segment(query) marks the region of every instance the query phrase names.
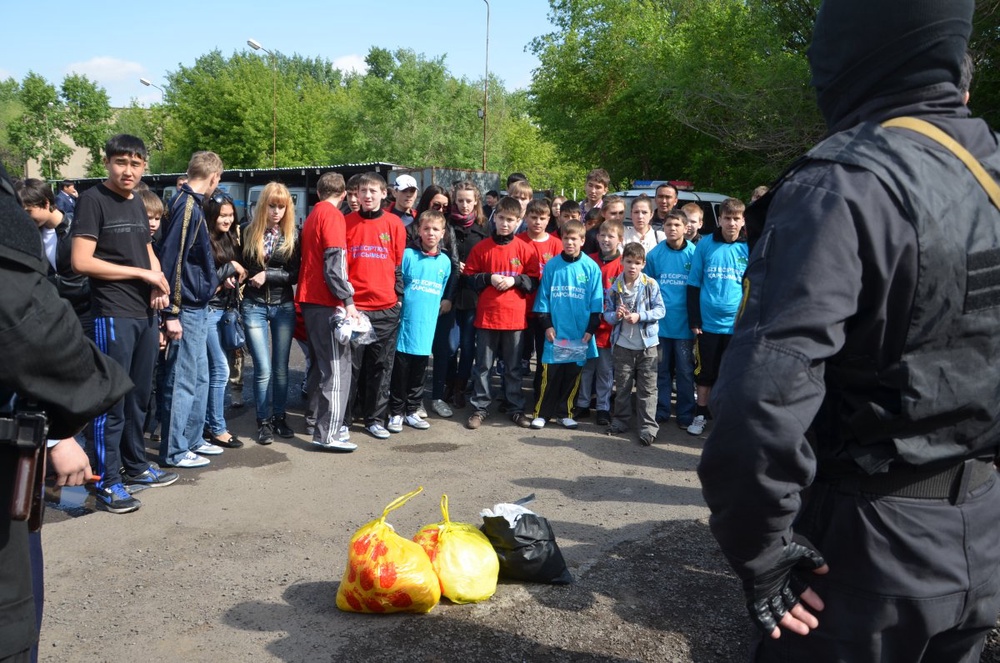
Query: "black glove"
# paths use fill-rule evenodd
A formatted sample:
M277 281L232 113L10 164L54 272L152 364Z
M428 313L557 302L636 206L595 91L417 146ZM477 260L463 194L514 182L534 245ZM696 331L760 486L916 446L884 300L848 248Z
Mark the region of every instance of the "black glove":
M783 550L778 562L774 567L753 579L744 583L744 590L751 619L764 633L770 634L784 615L798 603L800 595L809 587L792 571L810 571L819 568L825 564L825 560L816 548L803 536L796 534Z

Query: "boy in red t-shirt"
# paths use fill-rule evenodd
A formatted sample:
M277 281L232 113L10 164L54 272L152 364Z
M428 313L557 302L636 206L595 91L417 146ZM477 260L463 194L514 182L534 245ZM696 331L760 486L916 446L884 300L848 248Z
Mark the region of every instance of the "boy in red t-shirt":
M390 380L395 351L401 308L399 298L403 291L401 267L406 244L406 231L399 217L382 209L387 190L386 182L379 174L372 172L363 174L358 183L359 210L346 216L346 230L348 274L355 291L354 304L359 312L364 312L370 320L376 339L370 344L357 346L353 351L352 384L356 386L347 410L349 415L359 409L367 432L377 439L388 439L391 433L385 428ZM353 407L356 400L361 408Z
M338 208L346 193L344 179L340 173L329 172L322 175L317 183L317 190L320 200L305 221L300 235L301 264L295 300L302 312L312 364L309 376L307 422L313 422L312 442L321 448L344 452L353 451L357 446L349 441L347 410L351 384L352 367L350 345L334 342L330 321L337 306L344 306L350 315L357 316L353 302L354 290L347 277L347 248L345 219Z
M588 360L582 372L576 404L576 419L588 417L592 393L596 390L596 425L601 426L610 426L610 400L614 382L614 369L610 339L612 325L602 318L596 337L599 357ZM602 277L602 286L605 293L615 278L622 273L622 268L620 251L624 233L623 223L617 220L606 220L599 226L598 239L599 251L589 256L600 266Z
M534 199L529 202L525 212L526 230L516 236L518 240L525 242L536 254L539 266L539 280L544 273L545 263L562 252L563 244L560 238L550 234L546 231L550 218L550 202L546 199ZM530 369L530 360L533 353L536 357L536 369L533 381L534 400L537 401L540 391L542 372L541 356L545 339L545 331L539 321L539 315L533 312L536 293L532 292L526 295L527 323L524 342L522 373L527 373ZM533 404L528 410L534 410Z
M530 428L531 418L524 413L524 398L521 386L521 361L527 310L526 296L537 288L539 277L538 257L528 244L515 238L514 232L520 220L521 208L519 201L508 196L498 202L494 215L495 229L491 237L483 240L474 246L466 261L463 274L470 286L479 293L474 324L477 331L476 344L476 372L473 377L474 394L470 402L475 410L466 423L469 429L478 429L487 416L491 400L489 374L498 350L505 364L504 391L512 420L521 427Z

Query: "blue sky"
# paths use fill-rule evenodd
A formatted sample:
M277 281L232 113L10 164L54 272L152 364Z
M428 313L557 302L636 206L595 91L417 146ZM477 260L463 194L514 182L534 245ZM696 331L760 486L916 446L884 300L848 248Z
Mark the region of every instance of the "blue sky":
M452 75L476 80L485 74L486 5L483 0L385 0L375 3L303 0L284 0L269 3L228 0L174 0L164 3L93 4L57 0L42 10L28 2L5 3L4 23L21 28L7 31L0 43L0 80L11 76L19 81L31 70L58 86L67 73L85 74L107 89L113 106L125 106L134 97L144 105L160 101L158 90L139 84L140 76L164 87L166 73L193 64L197 57L218 48L226 57L235 51L250 50L246 42L251 37L273 52L326 58L342 69L361 69L370 47L409 48L428 57L446 56L445 63ZM489 69L509 89L526 88L539 61L525 49L533 38L554 31L548 20L549 5L546 0L490 0ZM113 18L108 10L114 6L117 15Z

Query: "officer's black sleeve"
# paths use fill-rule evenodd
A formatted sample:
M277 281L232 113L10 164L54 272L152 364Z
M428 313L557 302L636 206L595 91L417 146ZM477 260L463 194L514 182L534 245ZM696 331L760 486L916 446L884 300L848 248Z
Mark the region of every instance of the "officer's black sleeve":
M838 175L821 175L831 169L818 167L811 181L808 176L785 183L775 197L764 233L755 247L748 266L749 294L710 397L714 423L698 468L706 501L711 510L710 527L735 571L745 581L773 567L785 544L791 540L791 524L800 507L800 492L814 480L817 457L804 436L825 397L824 362L844 346L846 325L858 310L863 283L886 265L865 265L859 252L866 218L877 219L894 211L866 200L865 185L876 198L887 199L869 175L860 184L851 178L865 204L852 203L836 193Z
M48 414L50 422L49 438L64 438L76 433L90 420L106 411L132 388L132 384L121 367L85 338L78 320L67 302L59 298L54 286L40 274L4 259L0 259L0 270L3 274L4 287L0 289L0 346L3 350L3 359L0 363L0 383L17 391L20 397L38 400Z

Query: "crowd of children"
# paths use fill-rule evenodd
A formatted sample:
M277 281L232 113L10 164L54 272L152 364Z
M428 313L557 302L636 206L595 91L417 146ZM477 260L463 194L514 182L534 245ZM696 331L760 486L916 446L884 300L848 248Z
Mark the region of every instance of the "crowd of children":
M584 201L537 198L524 176L512 174L505 197L489 191L489 217L476 185L471 180L419 192L412 176L399 176L392 191L377 173L323 175L316 186L319 199L300 230L295 227L290 193L280 182L265 186L249 224L237 228L233 201L217 187L223 162L211 151L193 154L185 181L167 208L140 184L147 152L138 138L119 134L106 144L107 181L80 196L72 227L30 180L20 186L24 204L51 245L52 278L78 301L81 293L62 282L82 274L90 305L77 301L81 322L101 349L124 365L137 386L124 401L88 429L85 443L103 479L96 486L99 506L117 514L139 508L130 486L169 486L179 475L162 467L200 467L225 449L244 446L225 424L224 395L233 351L230 326L240 319L254 367L253 395L259 445L296 434L286 422L289 353L293 334L303 343L308 365L306 431L315 445L333 451L352 452L351 424L357 420L374 439L431 427L423 397L428 368L434 366L429 408L440 418L471 405L466 427L475 431L498 411L519 427L541 429L553 420L573 430L596 409L595 423L614 436L635 430L641 445L654 444L660 425L671 417L692 435L702 434L709 418L708 397L738 313L747 258L742 202L729 198L719 208L719 229L701 238L702 209L694 203L677 208L677 192L670 184L632 200L629 227L625 227L626 200L607 194L611 178L600 168L588 173ZM146 459L143 435L161 425L159 465ZM521 388L535 358L532 390Z

